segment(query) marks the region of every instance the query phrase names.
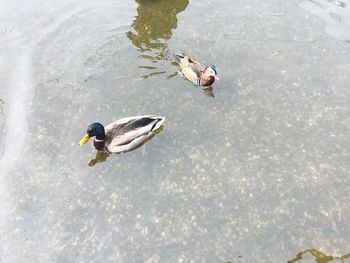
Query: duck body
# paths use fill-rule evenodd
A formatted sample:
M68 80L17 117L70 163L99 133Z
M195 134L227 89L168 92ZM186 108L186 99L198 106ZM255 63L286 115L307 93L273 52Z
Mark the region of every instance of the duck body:
M109 124L105 127L99 123L93 123L89 125L85 137L81 140L80 145L84 145L91 137L95 137L93 143L96 150L111 153L121 153L131 151L143 145L149 138L154 136L155 132L161 127L165 120L165 118L161 116L149 115L144 115L140 116L136 116L123 118Z
M177 54L175 57L181 67L181 71L186 78L192 82L199 86L203 86L203 87L212 85L215 81L215 79L219 79L217 74L217 70L215 66L211 65L205 66L199 62L193 59L192 59L186 55L181 54Z

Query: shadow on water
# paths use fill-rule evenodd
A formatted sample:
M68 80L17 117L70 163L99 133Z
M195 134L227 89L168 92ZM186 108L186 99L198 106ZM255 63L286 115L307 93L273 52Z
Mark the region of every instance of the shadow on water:
M105 162L110 155L109 153L100 151L96 151L96 155L94 159L92 159L88 162L88 166L92 167L98 163L102 163ZM156 135L160 133L164 130L164 126L162 125L159 129L155 130L150 137L149 137L139 145L135 148L129 151L133 151L143 146L148 142Z
M319 251L315 249L310 249L301 252L297 254L295 258L289 261L288 262L288 263L301 262L301 261L306 254L311 254L314 258L315 256L315 262L320 263L326 263L331 262L335 260L337 260L337 262L346 262L343 260L350 258L350 254L345 255L340 257L326 255Z
M142 57L151 62L154 63L161 61L172 59L167 43L167 40L171 39L172 35L172 30L177 28L177 19L176 15L184 10L188 6L189 0L135 0L138 5L137 10L138 14L132 24L133 31L126 32L128 37L140 53ZM160 74L166 73L166 71L157 69L157 67L151 66L140 66L140 68L145 68L151 70L155 71L142 77L146 78Z

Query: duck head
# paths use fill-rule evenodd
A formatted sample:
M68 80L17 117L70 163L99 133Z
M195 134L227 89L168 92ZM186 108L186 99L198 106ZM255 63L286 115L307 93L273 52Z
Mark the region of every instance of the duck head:
M105 132L104 127L102 124L95 122L97 123L93 123L88 126L87 131L84 137L80 142L79 145L82 146L86 144L91 137L96 137L94 144L96 149L96 142L104 142L105 140Z
M213 65L209 65L207 66L206 66L203 72L203 77L207 78L209 77L213 77L217 80L219 80L219 78L217 72L217 68Z

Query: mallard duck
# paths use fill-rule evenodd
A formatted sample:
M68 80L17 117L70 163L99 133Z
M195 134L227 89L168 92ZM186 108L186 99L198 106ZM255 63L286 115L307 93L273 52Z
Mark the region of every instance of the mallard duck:
M205 66L195 60L190 58L186 55L180 54L178 54L175 56L177 60L181 67L181 71L187 79L191 81L199 86L209 86L213 84L215 80L215 79L219 80L216 67L212 65Z
M108 153L119 153L131 151L141 146L146 142L148 138L152 137L157 130L160 129L165 120L163 116L147 115L143 116L136 116L123 118L111 123L105 127L100 123L96 122L89 125L86 134L79 144L81 146L85 145L91 137L95 137L93 144L96 150L100 151L104 151Z

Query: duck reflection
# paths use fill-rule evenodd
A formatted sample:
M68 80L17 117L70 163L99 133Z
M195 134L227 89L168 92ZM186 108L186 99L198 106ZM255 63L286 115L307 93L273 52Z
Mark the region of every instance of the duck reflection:
M138 14L132 24L133 30L127 33L128 37L141 54L141 56L154 63L164 60L171 59L171 55L168 49L167 40L171 39L172 35L172 30L177 28L177 19L176 15L184 10L187 6L189 2L188 0L135 0L138 5L137 10ZM167 71L159 71L143 76L146 78L155 75L164 73ZM158 69L154 67L142 66L139 68L144 68L154 70Z
M97 151L96 154L95 158L90 160L87 165L91 167L98 163L100 163L105 162L110 155L109 153L100 151Z
M215 96L213 92L213 88L214 87L210 86L206 88L203 88L202 90L204 93L205 94L210 97L215 98Z
M315 257L315 262L320 263L326 263L331 262L337 260L337 261L340 260L344 263L344 259L350 258L350 254L349 254L339 257L327 255L315 249L310 249L301 252L297 254L295 258L290 261L287 263L302 262L303 258L305 254L310 254Z

